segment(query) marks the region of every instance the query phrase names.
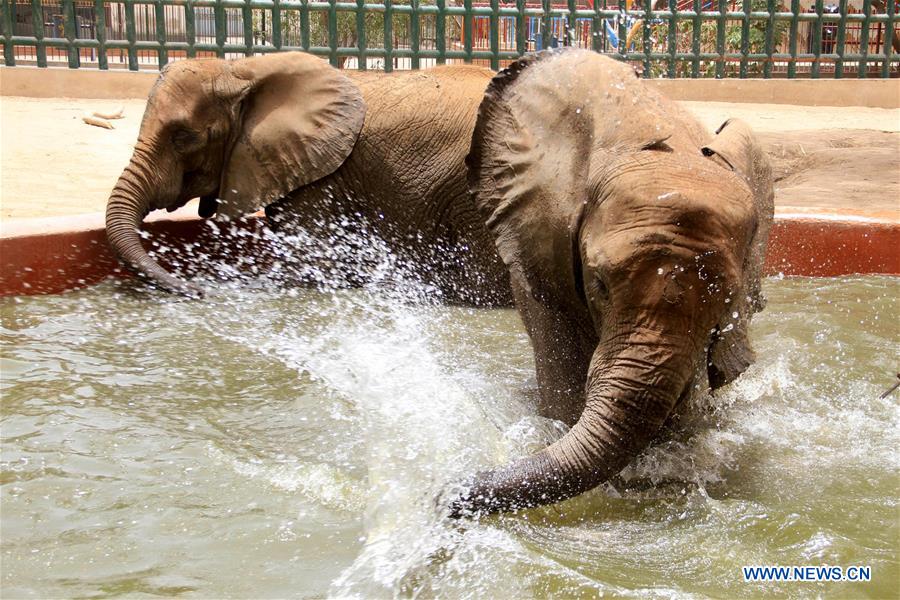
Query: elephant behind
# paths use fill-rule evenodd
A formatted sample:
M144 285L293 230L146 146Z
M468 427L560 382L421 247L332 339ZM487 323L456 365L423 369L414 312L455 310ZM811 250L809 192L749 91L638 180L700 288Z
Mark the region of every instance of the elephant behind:
M387 75L338 71L313 55L291 52L226 61L215 59L177 61L164 69L151 93L132 158L112 192L107 207L107 236L116 253L135 273L163 289L191 296L203 295L200 287L169 274L146 253L136 231L145 215L153 209L174 209L199 196L199 214L206 218L233 219L265 207L271 226L289 232L299 227L322 232L351 216L351 227L365 227L367 233L381 237L406 264L415 265L417 275L440 290L445 299L483 305L512 303L505 270L468 194L465 162L479 104L493 73L466 65Z

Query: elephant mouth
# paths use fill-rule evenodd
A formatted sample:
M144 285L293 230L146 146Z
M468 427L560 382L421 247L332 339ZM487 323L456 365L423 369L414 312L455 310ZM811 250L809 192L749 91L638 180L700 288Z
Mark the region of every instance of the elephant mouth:
M667 423L668 427L664 427L664 429L677 425L683 418L690 406L690 400L693 395L696 383L697 377L696 375L689 379L680 392L675 402L667 419Z
M200 197L198 209L198 215L202 218L207 219L213 217L218 210L219 202L218 197L219 199L218 189L214 192Z

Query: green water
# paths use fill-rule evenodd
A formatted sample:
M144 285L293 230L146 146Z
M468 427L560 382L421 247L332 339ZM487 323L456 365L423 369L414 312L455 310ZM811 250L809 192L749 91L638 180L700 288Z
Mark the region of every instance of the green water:
M567 503L518 515L447 524L434 499L465 474L539 448L562 433L558 425L533 416L534 380L530 347L515 311L422 306L399 294L219 289L204 301L187 302L111 284L55 297L11 298L0 301L2 320L2 597L434 597L459 598L598 597L899 597L900 483L898 395L879 400L898 368L898 279L884 277L768 280L769 308L755 320L752 335L760 359L739 381L694 407L687 425L647 451L614 482ZM744 583L741 565L870 565L873 580L866 583Z

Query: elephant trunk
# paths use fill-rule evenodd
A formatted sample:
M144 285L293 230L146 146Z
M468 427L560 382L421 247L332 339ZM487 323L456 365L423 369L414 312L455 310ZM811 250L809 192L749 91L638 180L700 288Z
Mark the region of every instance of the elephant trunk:
M143 219L150 212L150 202L146 191L149 185L131 162L125 169L111 193L106 210L106 231L109 244L122 262L139 277L167 291L191 297L199 297L203 295L202 290L197 286L179 279L169 273L147 254L141 243L138 231Z
M593 488L616 474L652 441L677 402L689 380L690 369L670 351L666 360L648 363L646 357L637 357L634 349L647 350L640 345L618 352L616 356L604 355L601 344L592 358L586 390L586 405L581 417L568 433L543 451L494 470L478 473L466 487L466 491L451 504L451 517L509 511L550 504L576 496Z

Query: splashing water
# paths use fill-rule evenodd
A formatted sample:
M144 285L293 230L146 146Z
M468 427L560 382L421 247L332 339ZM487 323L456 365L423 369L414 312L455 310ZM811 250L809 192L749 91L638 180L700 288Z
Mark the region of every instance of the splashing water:
M115 282L60 296L2 300L3 378L3 596L163 595L168 596L497 597L890 595L898 579L898 405L896 397L877 399L897 368L896 279L878 278L767 280L769 308L753 323L758 362L732 386L698 401L678 430L670 432L604 487L556 506L471 522L447 522L441 502L467 474L537 450L565 433L562 425L534 416L535 387L530 346L514 310L452 308L431 302L435 292L381 246L367 239L367 286L347 291L337 284L343 242L314 250L329 260L300 274L314 289L281 288L272 281L299 269L286 257L278 274L216 287L204 301L184 302ZM871 583L746 584L739 567L752 564L867 564L874 570Z

